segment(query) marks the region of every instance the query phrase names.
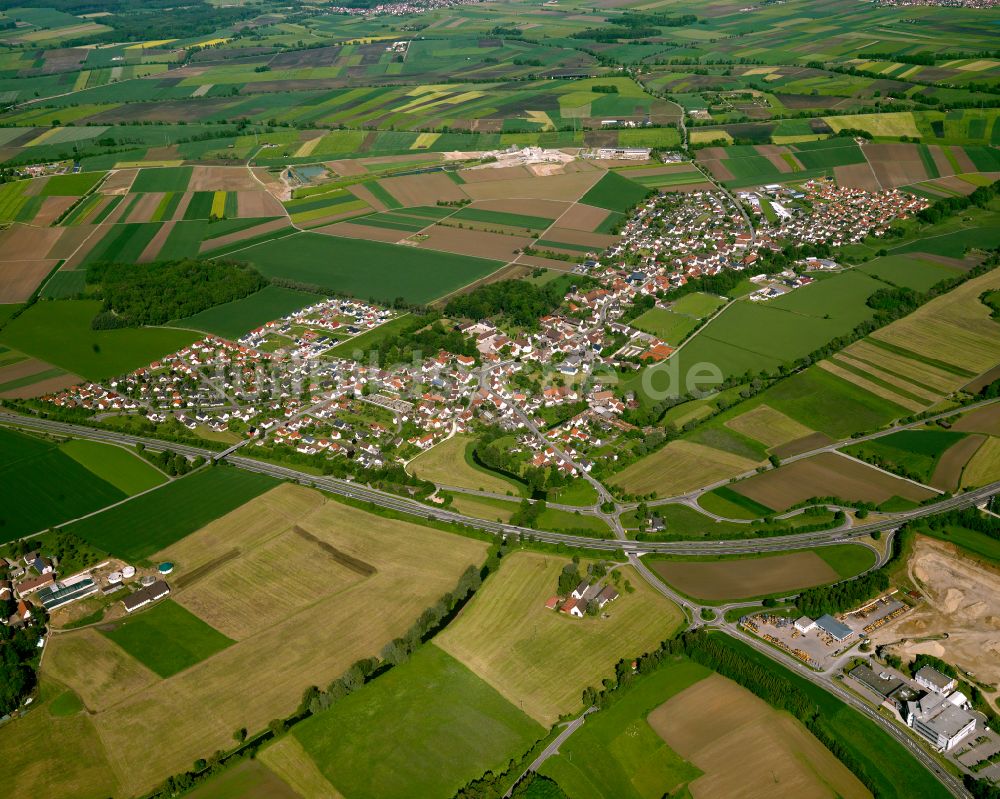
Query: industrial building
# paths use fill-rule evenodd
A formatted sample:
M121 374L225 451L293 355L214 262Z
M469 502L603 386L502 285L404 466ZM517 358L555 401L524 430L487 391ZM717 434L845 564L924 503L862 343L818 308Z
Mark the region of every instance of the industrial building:
M917 683L928 690L938 694L947 695L957 687L957 680L948 676L929 666L924 666L915 673L914 678Z
M97 593L99 589L95 581L88 576L71 584L55 583L39 592L38 597L45 609L50 612L70 603Z
M975 730L976 718L960 706L968 701L964 695L956 692L947 697L936 693L928 693L917 700L906 702L906 723L940 751L949 751L960 741Z

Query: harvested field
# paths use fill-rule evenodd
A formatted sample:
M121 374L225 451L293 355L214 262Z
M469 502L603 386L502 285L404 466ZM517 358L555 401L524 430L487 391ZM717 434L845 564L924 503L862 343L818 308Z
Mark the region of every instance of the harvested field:
M29 260L7 261L0 261L0 304L7 304L24 302L29 298L41 282L57 264L58 260Z
M292 788L299 796L314 799L342 799L341 795L327 780L297 738L292 735L286 735L260 751L256 758Z
M131 186L139 170L134 168L115 170L109 174L100 188L100 192L104 194L126 194Z
M601 177L603 173L595 171L582 173L524 178L477 183L467 183L464 187L465 193L474 200L509 199L544 199L568 201L576 201L592 187Z
M876 369L875 374L881 375L894 375L930 389L941 396L952 392L962 385L963 378L920 360L909 358L904 355L886 350L862 339L844 350L844 353Z
M930 301L905 317L873 333L871 337L913 352L917 355L942 361L977 375L997 365L998 323L991 318L989 308L978 299L987 290L1000 288L1000 274L994 271L968 281L951 291Z
M979 564L966 557L953 545L917 535L908 566L909 577L923 592L926 602L871 634L873 646L887 645L906 660L924 653L958 664L976 675L977 681L989 684L1000 683L1000 572ZM919 640L937 636L940 640Z
M632 494L645 494L654 491L658 496L665 497L679 494L750 471L760 463L724 451L686 441L672 441L659 450L640 459L612 477L609 482Z
M879 191L882 187L868 162L855 164L835 166L833 170L837 186L858 188L870 191Z
M872 796L856 777L794 717L776 710L744 688L718 674L712 674L671 698L648 715L647 722L676 752L702 770L703 775L689 783L688 788L693 799L708 799L725 796L739 796L745 799L769 799L778 793L798 799L860 799Z
M289 226L288 218L283 217L271 220L255 227L203 241L199 251L203 252L224 247L259 236L276 231Z
M651 568L667 582L688 596L711 601L743 599L806 588L838 581L839 576L835 570L814 552L808 551L757 558L729 559L714 561L672 560L657 560L650 563Z
M976 409L963 415L959 421L953 424L951 429L961 432L977 432L1000 436L1000 403L996 403Z
M30 227L19 223L15 223L0 232L0 256L5 261L34 261L46 256L59 239L62 233L61 228L40 228Z
M53 636L46 653L43 673L66 685L71 685L82 700L88 712L97 713L106 710L132 694L145 688L160 680L158 676L119 646L109 644L109 640L93 627Z
M905 143L879 143L862 145L862 150L883 189L888 189L929 179L917 144Z
M557 220L560 227L589 232L595 230L609 215L609 211L580 203L576 203Z
M562 714L579 710L582 689L611 674L622 651L644 651L675 632L682 619L679 609L640 580L630 566L617 567L636 589L632 594L626 593L605 608L608 618L574 619L545 608L545 601L555 593L560 571L569 558L522 551L508 556L497 573L489 578L456 620L434 639L436 644L470 668L514 705L547 727Z
M468 198L458 185L442 172L428 174L410 175L383 179L377 182L405 207L432 205L439 201L455 202Z
M777 447L810 435L813 431L777 410L763 404L726 422L726 426L760 442L769 447Z
M250 191L239 191L237 195L238 217L243 218L282 217L286 215L283 206L268 192L260 191L258 186L258 190Z
M242 166L236 167L210 166L194 166L188 186L188 191L223 191L256 192L261 190L260 184L255 181L248 169Z
M983 486L1000 480L1000 438L990 436L982 445L968 463L962 475L962 486L966 488Z
M325 499L315 491L285 484L182 540L153 558L173 558L180 574L219 557L236 547L247 557L295 524L336 549L373 566L379 571L349 588L303 604L297 612L274 625L259 625L255 633L183 671L133 693L114 706L92 717L122 785L121 794L133 795L149 789L166 775L189 767L194 758L232 745L232 731L238 728L261 729L274 717L287 715L299 703L303 685L326 685L360 657L374 656L387 641L404 633L420 612L453 587L464 568L485 558L487 544L437 531L414 524L382 518ZM300 595L307 598L315 587L313 561L298 558L268 569L297 575ZM239 558L175 593L176 602L187 602L186 596L217 581L220 575L239 564ZM239 587L234 587L228 602L254 602L252 596L238 597ZM256 584L245 588L255 593Z
M534 240L528 237L506 235L475 230L463 229L440 225L435 225L423 231L422 235L427 237L418 244L422 249L431 249L509 262L517 256L517 252L530 244Z
M534 176L523 166L518 166L471 168L459 170L460 177L467 183L477 184L487 182L528 179Z
M732 489L768 507L781 511L816 497L835 497L850 501L861 501L881 503L895 496L918 502L932 496L934 492L898 477L880 471L863 463L832 452L825 452L754 476L732 485Z
M932 405L942 398L942 394L930 390L912 381L882 370L874 369L865 361L844 353L837 353L831 357L831 362L855 372L866 374L882 383L888 384L888 391L921 401L927 405Z
M974 434L964 438L953 445L942 454L935 468L930 484L942 490L954 492L958 487L963 474L963 470L986 440L986 436L981 434Z

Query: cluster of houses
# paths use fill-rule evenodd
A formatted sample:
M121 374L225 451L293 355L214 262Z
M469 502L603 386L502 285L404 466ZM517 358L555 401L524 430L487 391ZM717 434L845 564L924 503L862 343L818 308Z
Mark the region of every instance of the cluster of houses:
M444 9L481 2L479 0L403 0L399 2L382 3L372 6L334 6L328 7L328 13L369 17L380 16L405 16L437 9Z
M598 612L603 610L605 606L619 597L618 591L609 584L602 585L598 582L590 583L584 579L565 599L555 595L547 600L545 607L576 618L583 618L591 607Z
M2 558L0 563L5 569L5 576L0 577L0 600L12 600L16 603L15 612L0 621L6 625L22 626L31 622L33 609L41 607L49 613L75 601L96 594L99 589L88 570L60 579L57 574L58 563L36 551L32 551L19 558Z
M869 236L883 237L894 220L906 218L927 207L929 203L923 199L896 189L874 192L858 188L838 186L834 180L823 178L805 182L801 188L788 187L778 184L769 184L754 191L740 192L740 198L749 205L757 217L767 217L763 204L768 203L777 224L763 226L771 237L793 241L797 243L828 243L833 247L862 241Z

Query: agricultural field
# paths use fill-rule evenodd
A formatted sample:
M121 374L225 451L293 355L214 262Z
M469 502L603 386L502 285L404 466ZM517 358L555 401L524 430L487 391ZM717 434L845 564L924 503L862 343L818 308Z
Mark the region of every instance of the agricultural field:
M687 595L712 602L745 599L791 592L852 577L874 565L876 555L869 549L854 545L840 545L792 553L772 554L755 557L739 557L702 560L695 558L650 559L650 567L668 583Z
M324 299L321 295L273 286L268 286L245 298L216 306L192 316L173 321L172 326L194 329L235 340L251 330L269 321L280 318Z
M198 471L94 516L69 525L66 529L97 547L130 561L145 559L163 547L190 534L214 519L229 512L276 485L276 481L262 475L223 466Z
M497 474L475 464L467 451L473 439L467 435L457 434L419 455L408 463L407 470L422 479L459 488L487 491L503 494L512 493L517 496L520 492L520 485Z
M453 587L464 569L485 559L487 544L404 522L385 519L325 499L320 493L288 484L264 494L220 518L181 538L178 534L153 559L175 562L169 613L157 653L147 649L148 628L126 647L134 656L122 661L114 633L83 629L60 635L59 647L93 652L85 658L63 656L52 659L56 673L83 697L124 794L146 791L165 776L190 767L194 759L231 746L234 728L262 729L272 718L291 714L309 684L326 685L359 658L375 655L386 642L404 633L421 611ZM199 631L187 653L162 645L168 636L193 623ZM271 623L254 623L256 610L268 607L268 597L283 595L291 602ZM519 735L538 726L508 704ZM109 677L108 663L122 663L117 672L133 686L129 692ZM315 591L289 594L283 583L290 575L298 586L313 584ZM123 633L162 604L129 619L119 632ZM150 712L167 704L177 711L168 718ZM208 638L227 645L210 655ZM362 609L371 619L363 626L355 622ZM317 567L328 579L312 582ZM282 558L283 569L273 569L273 557ZM244 700L248 690L255 701ZM203 602L211 594L213 605Z
M120 463L110 467L104 460L97 462L91 457L77 459L71 454L81 442L71 442L71 446L63 445L38 437L0 428L0 480L4 484L6 497L0 512L0 544L96 511L126 498L126 490L104 478L114 476L116 483L121 483ZM144 473L143 465L137 464L137 472Z
M675 631L682 621L680 610L641 581L632 569L621 565L615 569L633 586L635 592L621 591L621 596L604 610L610 617L574 619L545 608L545 601L556 593L558 576L567 559L525 551L508 555L499 571L489 578L458 619L435 638L435 643L496 689L513 704L547 727L561 715L578 711L582 688L598 683L624 653L644 651Z
M653 493L661 497L677 495L714 482L724 480L752 470L759 465L758 461L702 445L684 441L673 441L661 449L630 465L610 478L611 484L628 493L641 495Z
M61 444L60 449L90 471L129 496L149 490L166 482L167 477L149 462L123 447L100 442L81 439L71 439Z
M937 429L910 429L847 447L843 451L862 460L943 490L953 490L958 487L965 466L983 443L984 437L980 435L968 436L964 433Z
M463 664L433 643L428 643L406 662L294 729L292 734L332 786L344 797L376 796L401 799L415 795L448 796L470 779L524 751L545 734L542 727Z

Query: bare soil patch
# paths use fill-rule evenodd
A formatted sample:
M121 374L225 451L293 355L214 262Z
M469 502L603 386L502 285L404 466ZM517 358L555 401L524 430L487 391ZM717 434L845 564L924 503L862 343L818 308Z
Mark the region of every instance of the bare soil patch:
M953 491L958 488L963 469L986 439L986 435L978 434L973 434L957 442L942 454L935 468L930 484L942 490Z
M652 561L651 567L669 583L687 595L706 600L732 600L748 598L779 592L806 588L837 581L839 576L825 561L813 552L799 552L770 557L711 561Z
M460 187L443 173L417 174L383 179L377 182L404 206L433 205L439 201L453 202L468 199Z
M6 261L23 261L38 260L40 256L46 256L60 238L62 230L58 228L37 228L17 223L0 232L0 258Z
M203 166L194 166L188 187L190 191L259 191L260 187L245 167Z
M43 361L30 357L25 360L5 366L0 367L0 384L6 383L15 380L34 374L38 374L52 367L51 365Z
M883 188L887 189L926 180L928 177L917 145L906 143L863 144L862 149Z
M32 224L43 227L49 226L76 202L78 198L71 196L52 196L44 199L41 207L32 221Z
M774 448L772 451L778 458L785 458L820 448L834 442L833 439L824 433L816 432Z
M143 250L138 259L138 263L148 263L155 260L157 256L173 229L176 223L173 221L167 221L161 225L154 236Z
M559 271L567 272L572 270L574 264L570 262L547 258L539 256L532 256L522 255L517 262L534 267L539 267Z
M671 748L705 773L687 786L695 799L738 796L744 799L771 799L777 795L800 799L860 799L872 796L851 772L791 715L777 711L742 687L718 674L712 674L672 698L649 714L647 722Z
M532 215L556 220L570 207L570 203L562 201L556 201L545 199L492 199L475 202L471 207L479 209L500 212Z
M946 176L954 174L955 171L940 145L928 145L929 151L937 168L939 175Z
M608 216L610 212L606 210L583 204L577 203L570 208L559 220L560 227L589 232L594 231Z
M826 452L759 474L733 485L732 489L778 512L815 497L836 497L848 500L880 503L897 496L918 502L933 495L931 491L862 463L831 452Z
M871 166L867 162L856 164L834 166L834 176L838 186L857 188L869 191L879 191L881 187L872 170Z
M31 295L40 283L57 264L58 260L23 260L21 261L0 261L0 304L18 303L26 301Z
M962 173L974 173L979 171L974 163L962 147L953 146L950 150L959 166Z
M342 177L366 175L367 171L361 163L356 159L342 159L325 162L325 166L332 170Z
M0 396L14 399L38 397L57 392L66 388L83 383L83 377L70 373L56 376L24 386L4 392Z
M285 211L282 205L272 195L265 191L261 191L258 186L257 190L239 191L237 195L238 216L242 218L249 218L285 216Z
M977 681L989 684L1000 683L1000 571L967 558L953 545L918 535L908 567L910 578L923 592L926 603L870 634L874 645L891 645L891 649L908 659L920 654L929 654L943 659L975 674ZM997 704L997 694L984 694ZM940 640L918 640L941 635Z
M290 226L287 218L283 217L271 220L255 227L203 241L200 248L200 253L226 246Z
M943 187L963 195L969 195L978 187L956 176L950 176L936 180L930 185Z
M438 225L434 225L423 232L428 237L418 245L423 249L432 249L508 262L517 256L517 251L531 243L533 239L521 236L505 235L476 230L462 229Z
M316 228L315 232L351 238L357 238L392 243L400 241L408 235L407 231L373 227L366 226L360 223L340 222L329 226Z
M164 196L164 193L159 192L142 194L129 214L126 221L130 223L141 222L150 222Z
M460 175L467 184L530 178L534 176L523 166L471 168L460 170Z
M731 180L735 177L726 166L722 160L707 160L703 162L709 170L714 178L720 181Z
M957 422L953 425L951 429L962 432L974 432L1000 436L1000 403L995 403L972 411L966 414Z
M359 199L365 202L373 208L379 211L383 211L387 210L385 205L380 200L376 198L368 188L363 185L359 184L346 187L349 192Z

